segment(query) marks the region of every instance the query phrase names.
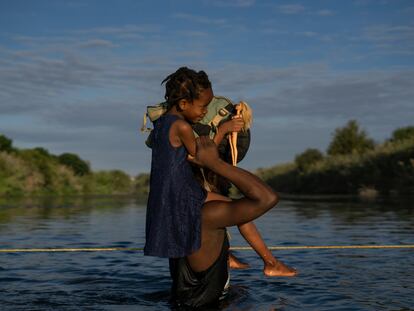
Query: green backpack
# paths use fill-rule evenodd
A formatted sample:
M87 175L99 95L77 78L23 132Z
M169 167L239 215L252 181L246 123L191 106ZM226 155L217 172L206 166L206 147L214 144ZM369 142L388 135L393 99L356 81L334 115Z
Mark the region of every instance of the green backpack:
M208 135L211 139L214 137L220 124L230 119L235 112L234 105L229 99L219 96L214 96L208 107L208 111L202 120L192 125L193 130L196 137ZM141 129L142 132L151 132L152 129L146 127L147 119L148 117L152 123L154 122L168 110L168 104L165 102L152 106L147 106L147 111L144 115L143 125ZM250 145L250 130L249 130L239 132L237 136L237 147L238 153L237 162L240 162L246 154ZM218 150L221 158L227 162L232 163L232 159L230 145L228 139L224 138L218 146ZM145 143L151 149L151 143L152 135L150 134Z

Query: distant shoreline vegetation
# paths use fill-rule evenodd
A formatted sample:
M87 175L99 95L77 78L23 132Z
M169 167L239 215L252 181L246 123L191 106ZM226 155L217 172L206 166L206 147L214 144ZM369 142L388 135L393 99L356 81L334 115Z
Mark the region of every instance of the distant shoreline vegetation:
M414 125L397 129L392 133L391 138L382 143L376 143L361 129L355 120L351 120L344 127L336 129L331 142L328 147L326 154L316 149L310 148L295 157L294 162L278 165L268 168L260 168L255 172L274 189L283 193L294 194L319 195L356 195L367 198L374 198L380 195L391 195L414 194Z
M378 195L403 194L414 194L414 125L397 129L392 133L391 138L382 143L376 143L361 129L355 120L351 120L343 128L337 128L325 154L311 147L295 157L294 161L267 168L259 168L255 173L277 191L289 194L320 195L357 195L370 198ZM8 196L67 195L132 195L143 200L147 197L149 189L149 174L145 173L132 177L120 170L91 171L89 163L73 153L66 153L59 155L53 155L43 148L19 149L13 147L12 140L0 134L0 198Z
M89 162L82 159L77 155L72 153L64 153L60 155L51 154L48 150L40 147L31 149L19 149L14 147L11 139L3 135L0 135L0 197L57 195L61 196L70 195L134 195L140 197L146 197L147 193L149 178L148 174L141 174L133 178L121 170L91 171Z

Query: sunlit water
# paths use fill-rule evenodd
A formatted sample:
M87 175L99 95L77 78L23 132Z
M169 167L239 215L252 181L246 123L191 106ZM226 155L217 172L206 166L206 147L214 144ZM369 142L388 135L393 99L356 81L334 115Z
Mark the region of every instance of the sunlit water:
M282 260L298 269L301 275L294 278L265 278L262 273L262 262L253 251L239 251L235 254L253 267L247 270L231 271L231 288L229 297L223 305L221 310L414 310L414 249L344 249L340 250L294 250L273 252ZM167 260L144 257L141 251L118 251L114 252L40 253L0 253L0 310L170 310L168 301L170 284ZM0 248L98 247L142 247L144 243L145 205L126 198L94 198L96 199L37 200L30 202L0 202ZM277 207L255 222L268 245L349 245L372 244L414 244L414 207L410 199L404 202L310 201L296 201L282 200ZM231 228L232 246L247 246L235 228Z

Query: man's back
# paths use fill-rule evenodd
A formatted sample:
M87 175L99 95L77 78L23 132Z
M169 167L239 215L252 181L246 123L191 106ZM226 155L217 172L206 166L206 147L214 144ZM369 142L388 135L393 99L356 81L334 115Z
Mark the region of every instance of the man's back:
M227 293L227 288L229 283L228 262L228 257L229 241L225 233L220 254L213 264L205 270L200 272L194 272L189 263L187 258L174 258L169 260L170 266L170 271L173 282L172 287L172 302L179 306L197 307L211 304L216 305L220 299L224 298Z

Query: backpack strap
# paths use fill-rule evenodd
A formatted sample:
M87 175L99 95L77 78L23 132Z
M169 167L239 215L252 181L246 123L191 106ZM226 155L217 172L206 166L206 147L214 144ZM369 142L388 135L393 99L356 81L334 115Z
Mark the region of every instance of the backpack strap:
M149 128L146 127L148 115L147 113L144 113L143 118L143 122L140 130L142 133L149 132L153 129Z
M234 110L234 106L231 100L225 97L221 96L214 96L214 100L219 101L223 101L228 104L226 104L223 108L223 104L220 104L222 107L217 110L216 109L216 114L212 117L210 122L208 122L208 126L209 124L214 132L215 132L218 126L222 120L229 117L233 111Z
M147 118L149 118L151 122L153 122L163 115L168 109L168 104L165 102L152 106L147 106L147 110L144 114L143 119L143 123L141 127L141 132L149 132L153 129L146 127L147 122Z
M210 125L214 128L218 127L219 124L222 120L230 115L233 109L233 103L232 105L231 103L226 106L220 109L210 122Z
M205 175L204 171L202 167L200 167L201 174L203 178L203 186L206 191L211 192L212 192L212 190L209 183L206 178Z

